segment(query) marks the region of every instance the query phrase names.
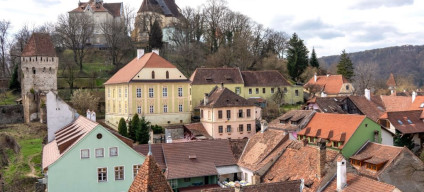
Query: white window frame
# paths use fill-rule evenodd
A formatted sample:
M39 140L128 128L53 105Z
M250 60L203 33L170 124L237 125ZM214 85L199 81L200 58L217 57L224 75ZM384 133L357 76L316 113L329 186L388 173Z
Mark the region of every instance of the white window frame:
M121 165L122 166L115 166L114 168L114 177L115 181L121 181L125 180L125 166ZM123 175L122 173L123 178L121 179L117 179L116 176L116 170L115 169L118 167L122 167L122 171Z
M125 98L129 97L128 96L128 88L125 88Z
M136 96L137 98L141 98L142 97L142 93L141 88L137 88L136 91Z
M140 114L142 113L142 107L141 106L137 106L137 113Z
M90 157L90 149L81 149L80 152L80 159L89 159ZM88 152L88 157L82 157L82 152L83 150L87 150Z
M174 189L178 188L178 180L176 179L173 179L169 180L169 183L172 189Z
M133 179L137 176L138 172L142 165L143 164L134 164L132 168L133 172ZM135 166L136 166L139 168L135 171L134 167L135 168Z
M167 93L167 87L163 87L163 97L167 97L168 96Z
M168 107L169 106L165 105L163 107L163 112L166 113L168 112Z
M178 97L183 97L183 88L182 87L178 87Z
M108 168L106 167L98 167L97 170L97 182L100 183L107 182L108 180ZM105 177L106 175L105 180L99 180L99 169L105 169L106 170L105 175Z
M98 158L104 158L105 156L105 152L104 148L96 148L95 151L95 157ZM101 149L103 150L103 156L97 156L97 150L98 150Z
M178 107L179 108L179 112L183 112L183 105L180 104Z
M152 106L149 106L149 113L152 113L150 114L154 113L154 106L150 105Z
M154 89L153 88L149 88L149 98L154 98Z
M119 156L119 151L118 147L110 147L109 150L109 157L115 157ZM116 155L112 155L111 152L111 150L112 148L116 148Z

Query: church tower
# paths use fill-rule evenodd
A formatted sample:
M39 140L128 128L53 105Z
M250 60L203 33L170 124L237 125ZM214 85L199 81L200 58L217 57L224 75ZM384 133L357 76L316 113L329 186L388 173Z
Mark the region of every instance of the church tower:
M57 80L58 58L49 34L43 33L33 33L22 53L21 58L21 69L22 71L21 88L22 99L24 111L24 119L26 123L39 119L44 124L46 120L46 95L50 90L57 93Z

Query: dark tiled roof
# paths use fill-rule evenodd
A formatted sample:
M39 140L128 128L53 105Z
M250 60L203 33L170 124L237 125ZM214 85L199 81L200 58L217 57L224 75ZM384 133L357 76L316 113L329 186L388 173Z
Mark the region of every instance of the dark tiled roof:
M244 149L248 141L248 139L231 139L230 142L231 149L233 153L236 160L238 161L243 152Z
M316 111L308 110L291 110L274 120L269 123L268 127L270 128L277 129L281 129L289 131L293 131L299 128L302 129L309 121L313 116L315 112ZM289 121L300 121L295 125L291 125ZM286 121L286 123L281 123L281 121Z
M208 97L208 102L205 104L203 100L201 102L199 106L200 108L205 107L211 107L215 108L222 107L230 107L251 106L255 106L255 104L240 96L228 89L224 87L225 88L219 87L215 87L211 92Z
M295 180L291 181L286 181L270 183L262 183L254 185L244 186L240 187L240 192L299 192L301 188L302 183L301 180ZM216 188L212 189L202 190L202 192L235 192L235 188Z
M347 173L347 183L346 187L341 191L346 192L359 192L357 191L366 192L388 192L395 191L396 187L392 185L374 180L366 177L361 176L351 173ZM336 192L337 190L337 181L336 176L324 190L324 192Z
M208 133L204 127L202 123L198 122L200 123L193 123L184 125L184 127L188 130L189 130L191 136L194 137L199 136L203 136L207 139L212 139L212 138Z
M318 105L322 112L327 113L339 113L341 114L346 113L341 107L342 103L342 100L346 98L347 97L317 97L315 103Z
M384 114L385 111L383 106L378 105L377 102L372 102L377 99L366 100L365 96L349 96L349 98L362 113L371 119L375 121L377 121L380 116ZM378 98L378 96L374 96L371 98Z
M121 9L122 3L104 3L103 5L113 16L117 17L121 16Z
M166 168L165 160L163 155L162 144L151 144L151 150L152 154L154 157L156 162L162 170L165 170ZM132 148L139 153L144 154L142 155L147 156L149 149L149 148L147 144L142 144L144 145L137 145Z
M180 16L179 7L176 5L175 0L143 0L143 1L139 10L138 9L138 13L145 12L155 12L163 14L166 16L169 16L176 17Z
M52 42L49 34L45 33L33 33L28 42L24 48L24 49L21 56L25 57L34 56L41 56L56 57L56 53Z
M275 70L270 70L266 71L242 71L242 76L246 87L261 86L271 87L286 86L291 86L291 84L283 77L281 73Z
M226 84L244 84L244 82L240 71L239 68L197 68L190 78L190 81L191 79L193 85L198 85L211 84L215 85L223 83Z
M387 115L388 119L393 126L399 131L405 134L416 133L420 133L424 132L424 123L420 117L422 113L422 110L415 110L411 111L403 111L391 112L387 112ZM409 118L410 122L408 120Z
M153 156L149 155L150 156L147 156L144 162L140 168L130 187L128 191L131 192L148 192L152 191L171 192L173 191L167 180L164 175L161 169L160 169Z

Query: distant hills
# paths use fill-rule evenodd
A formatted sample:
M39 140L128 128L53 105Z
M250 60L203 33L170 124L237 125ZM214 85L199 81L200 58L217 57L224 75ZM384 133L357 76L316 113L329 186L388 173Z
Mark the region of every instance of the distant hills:
M424 45L417 46L407 45L403 45L405 46L400 46L383 48L363 51L348 54L354 64L354 66L360 63L375 63L378 65L378 69L375 75L379 78L387 79L390 73L392 73L396 76L405 76L412 75L414 79L415 84L421 87L424 82ZM327 56L319 58L320 65L327 69L335 68L334 67L339 60L339 54L334 56Z

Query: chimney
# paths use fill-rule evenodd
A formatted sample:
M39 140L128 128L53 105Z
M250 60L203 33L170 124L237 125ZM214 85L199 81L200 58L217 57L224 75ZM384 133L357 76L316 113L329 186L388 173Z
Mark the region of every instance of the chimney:
M149 142L154 143L154 133L152 129L150 129L149 132L149 138L150 136Z
M261 133L264 133L268 127L268 124L266 120L261 120L260 124L261 122Z
M367 100L370 101L370 89L368 89L366 88L364 92L364 95Z
M152 49L152 52L157 54L158 56L159 54L159 49Z
M346 160L342 157L340 157L337 161L337 191L342 191L343 189L346 185L347 184L346 179Z
M379 131L375 130L374 133L374 142L379 143L380 139L379 138Z
M234 192L241 192L241 186L239 182L237 180L234 185Z
M224 83L222 81L221 83L221 87L223 90L224 86Z
M321 97L327 97L327 95L324 91L322 92L321 93Z
M140 59L144 54L144 49L137 49L137 59Z
M86 114L86 118L91 120L91 111L88 109L87 108Z
M417 94L414 90L412 93L412 103L415 101Z
M208 93L205 93L204 100L204 105L207 105L208 103Z
M166 143L172 143L172 137L170 136L169 135L166 141Z
M317 73L314 73L314 82L317 82Z
M329 77L330 75L328 72L326 76Z
M318 142L319 151L318 158L318 164L317 168L318 168L317 172L317 176L320 178L322 178L324 176L325 172L326 153L326 141L322 139Z

